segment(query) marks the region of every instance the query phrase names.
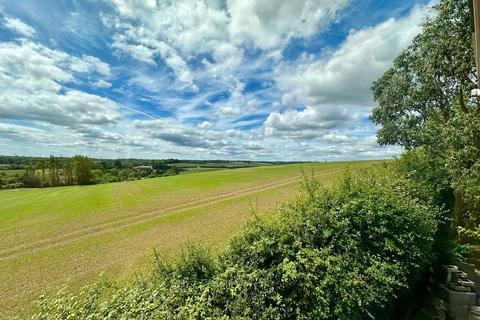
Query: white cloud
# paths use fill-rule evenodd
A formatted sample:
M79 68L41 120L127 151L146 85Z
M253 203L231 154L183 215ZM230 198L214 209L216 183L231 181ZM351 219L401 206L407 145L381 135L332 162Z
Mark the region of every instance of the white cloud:
M340 108L333 106L324 106L321 110L308 106L303 110L299 111L295 110L288 110L283 113L274 112L269 115L264 124L265 130L267 135L274 135L286 138L299 139L309 139L317 137L322 132L335 128L344 128L354 120L355 116L349 112L346 108Z
M106 63L97 58L92 56L85 55L80 58L74 57L68 57L71 61L70 68L73 71L81 73L92 73L96 72L102 75L108 76L111 73L110 66Z
M194 83L193 77L185 60L178 54L176 50L165 42L157 39L155 35L143 27L137 28L127 25L125 25L123 29L124 34L116 34L113 38L112 47L130 55L134 58L138 60L152 65L156 65L155 58L161 57L168 67L172 70L176 77L176 80L182 85L181 89L187 87L196 91L198 90Z
M387 159L396 156L402 152L401 148L394 146L381 146L377 144L375 135L369 135L362 137L358 137L348 136L348 139L344 139L343 134L331 133L326 135L330 137L329 141L306 143L302 142L300 143L296 142L293 144L283 143L281 147L291 152L283 159L289 159L296 160L300 159L321 161L326 160L330 161L347 160L378 159Z
M157 73L153 74L149 74L146 72L138 72L134 71L131 77L128 82L129 84L141 87L152 92L160 92L166 88L171 86L172 84L168 82L168 77L163 74L159 74Z
M28 37L32 37L35 35L36 31L32 27L17 18L7 17L5 18L4 19L4 25L8 28L24 36Z
M349 0L320 0L316 1L306 0L285 1L281 0L260 1L248 0L228 0L227 3L229 15L231 16L230 31L235 42L251 42L256 48L269 49L284 45L291 37L309 37L316 33L321 25L334 18L335 13L346 4Z
M360 30L352 30L344 42L325 60L319 60L309 56L302 56L298 61L280 64L276 71L276 78L279 88L283 92L282 101L286 106L300 104L308 106L302 111L289 110L282 113L272 112L264 124L267 135L275 135L295 139L311 139L325 135L325 129L340 128L348 122L352 125L352 121L361 119L360 107L367 111L372 105L370 89L371 83L390 67L395 57L410 43L413 38L421 29L420 25L427 13L427 7L416 7L408 16L398 19L390 19L375 26Z
M21 43L0 43L0 84L1 92L5 93L7 89L17 89L26 90L31 92L37 90L60 90L60 83L65 83L73 80L73 76L63 68L67 60L68 56L62 52L51 50L43 46L30 42L23 42Z
M284 101L289 102L298 102L311 105L326 104L337 104L372 105L370 89L371 83L390 67L395 57L408 45L421 29L420 25L427 13L427 7L417 7L406 17L398 19L390 19L373 27L360 30L352 30L347 38L333 54L326 60L316 60L305 56L297 63L292 64L286 63L281 65L277 70L277 81L281 90L285 92Z
M134 126L139 129L140 129L149 137L155 139L160 139L171 143L178 146L191 148L208 149L214 147L221 147L228 144L216 135L215 131L211 131L200 128L195 128L185 125L180 124L172 119L159 119L157 120L138 120L134 121Z
M84 64L78 62L87 61L96 70L106 74L106 67L97 59L92 57L82 58L73 57L61 51L53 50L29 41L25 41L18 43L0 43L0 118L6 119L27 120L39 121L72 128L82 124L106 124L116 122L120 116L117 104L109 99L65 87L68 83L76 81L74 72L88 72L93 70L81 70L77 67Z
M0 123L0 140L8 140L16 142L22 141L23 142L38 142L47 143L53 137L43 130L35 128L30 127L11 124L4 123Z
M195 77L187 62L192 58L206 53L211 58L202 60L206 72L202 74L195 70L200 77L210 76L215 79L220 78L227 82L235 80L238 69L244 59L245 47L252 47L270 50L274 55L269 54L261 58L272 59L275 55L278 59L280 50L292 37L309 37L318 32L319 27L334 18L336 11L343 7L349 0L327 0L271 1L233 0L225 2L218 0L180 1L161 1L141 2L129 0L110 0L119 15L102 13L101 18L104 24L116 31L112 39L113 48L137 60L154 66L159 58L174 72L176 79L181 85L179 89L189 87L196 91Z
M329 133L322 136L321 141L327 143L332 143L336 144L349 143L356 142L357 138L354 136L348 136L344 134L341 134Z
M240 108L236 106L230 106L226 105L228 106L223 106L219 108L218 107L217 114L218 116L223 117L230 117L237 116L241 115L242 112Z
M172 145L180 148L187 154L191 153L197 150L212 152L227 155L234 150L235 154L246 150L243 146L242 142L259 140L260 136L252 132L247 133L232 129L222 130L213 129L213 125L208 122L204 122L198 126L193 126L179 123L174 119L158 119L154 120L135 120L133 123L136 129L140 130L146 137L154 140L160 140L168 142ZM247 146L251 149L252 145L244 144Z
M132 21L139 21L143 27L153 34L155 39L167 39L170 44L179 50L182 54L187 55L198 52L210 51L211 45L210 41L220 41L228 39L228 16L222 5L221 1L212 0L202 1L158 1L155 3L140 2L131 0L111 0L112 3L120 15L124 19L119 21L105 15L103 15L104 21L120 29L124 27Z
M204 121L198 126L202 129L209 129L213 127L213 124L211 122L207 121Z
M94 87L101 88L108 88L112 87L112 85L111 83L101 79L97 81L92 84Z
M135 59L155 66L154 55L153 50L141 44L134 44L128 43L128 40L123 36L114 36L114 42L112 43L112 47L132 56Z
M69 90L62 94L54 92L42 91L35 92L33 97L27 92L20 90L13 90L6 94L0 94L0 118L9 119L42 121L61 126L75 127L81 124L107 124L116 122L119 117L116 103L105 98L75 90Z

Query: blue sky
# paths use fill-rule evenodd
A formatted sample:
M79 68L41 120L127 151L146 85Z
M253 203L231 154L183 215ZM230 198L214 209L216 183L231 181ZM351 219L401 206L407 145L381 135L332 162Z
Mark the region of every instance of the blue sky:
M148 0L19 1L0 0L0 154L72 156L79 153L97 157L282 160L336 160L388 158L400 153L397 147L381 147L376 144L375 128L367 119L374 105L369 88L372 82L391 66L393 60L421 30L420 25L431 7L427 1L322 0L272 1L237 0L162 1Z

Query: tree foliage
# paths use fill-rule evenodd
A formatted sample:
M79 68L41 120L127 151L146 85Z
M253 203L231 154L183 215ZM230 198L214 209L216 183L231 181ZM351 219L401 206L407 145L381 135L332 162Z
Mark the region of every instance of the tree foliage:
M427 142L422 140L421 131L433 115L442 117L443 121L448 121L453 113L453 103L457 102L463 112L467 112L469 102L467 98L477 82L475 74L475 66L471 30L471 14L468 0L441 0L434 8L432 13L424 22L422 32L415 37L411 45L395 59L393 66L373 84L372 88L374 99L378 104L370 118L373 122L382 126L378 133L378 141L382 144L397 144L409 149L423 145Z
M401 163L403 170L417 180L425 184L429 183L437 189L438 195L451 210L453 214L453 225L464 232L469 230L480 235L480 128L480 99L469 98L471 89L475 88L477 84L471 29L471 10L469 0L442 0L435 6L434 13L425 21L422 31L405 51L397 57L392 68L388 71L373 84L372 88L377 106L370 118L382 127L377 134L380 144L398 144L412 151L403 156Z
M454 114L448 121L443 121L442 117L433 117L426 126L422 133L423 138L426 142L423 151L430 162L430 176L435 176L438 181L435 185L452 188L455 198L455 202L453 206L454 222L454 227L465 227L478 230L480 225L480 116L475 112L464 113L458 108L454 110Z
M91 159L85 156L77 155L72 158L72 170L74 178L79 185L84 185L91 184L93 179L93 175L92 171L93 167L93 163Z

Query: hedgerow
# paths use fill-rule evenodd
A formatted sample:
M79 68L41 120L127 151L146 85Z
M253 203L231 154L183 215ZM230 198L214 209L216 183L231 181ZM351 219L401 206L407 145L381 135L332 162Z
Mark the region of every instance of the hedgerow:
M276 214L267 218L257 218L246 226L221 255L213 256L205 249L193 248L184 253L178 262L169 263L157 257L153 272L144 278L137 279L128 286L118 288L111 284L97 284L77 294L63 294L41 300L34 319L358 319L386 315L384 310L401 295L423 270L432 258L432 246L441 210L433 204L428 193L401 176L381 168L356 174L348 174L334 188L324 189L314 177L305 180L302 195L280 208Z

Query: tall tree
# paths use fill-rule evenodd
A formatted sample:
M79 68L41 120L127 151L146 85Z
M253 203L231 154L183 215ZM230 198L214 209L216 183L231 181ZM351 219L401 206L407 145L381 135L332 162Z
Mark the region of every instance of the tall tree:
M93 175L92 171L93 165L93 161L86 156L78 155L73 157L72 162L73 176L76 181L78 185L85 185L93 183Z
M468 102L469 93L476 85L475 63L473 50L471 28L471 20L469 0L442 0L433 9L433 13L425 21L422 32L414 39L412 44L401 54L395 59L393 67L374 83L372 87L374 99L378 104L370 118L373 122L382 126L378 133L378 140L380 144L396 144L411 149L424 144L421 137L421 131L432 114L440 114L446 122L452 116L452 105L456 101L464 113L477 106Z
M45 161L42 160L40 163L41 172L41 176L42 186L45 186L46 184L46 177L45 172L46 166Z
M41 186L41 180L35 173L36 169L32 166L25 166L25 171L22 177L22 182L25 187L30 188L36 188Z
M392 67L371 86L375 100L378 104L370 118L382 127L377 134L380 144L397 144L408 149L417 149L410 153L416 154L421 163L410 162L410 173L414 173L440 189L446 191L446 198L455 199L450 205L453 213L455 227L466 227L480 239L480 188L478 182L480 178L480 105L477 99L469 98L471 89L477 87L476 69L473 49L471 9L469 0L441 0L434 8L433 14L425 21L422 31L408 48L396 58Z
M63 169L64 180L66 185L70 185L73 184L74 180L73 175L73 169L72 162L71 160L67 160L64 164Z

